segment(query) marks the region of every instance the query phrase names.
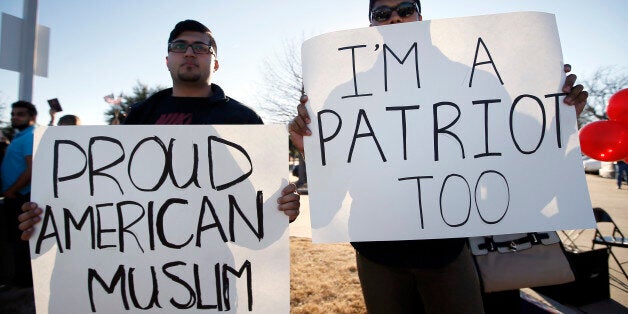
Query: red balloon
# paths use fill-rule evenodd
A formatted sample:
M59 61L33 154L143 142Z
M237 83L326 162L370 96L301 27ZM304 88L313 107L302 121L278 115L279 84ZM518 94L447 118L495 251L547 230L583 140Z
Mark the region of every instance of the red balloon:
M598 121L588 124L579 131L579 136L581 149L584 154L594 159L602 161L617 161L628 157L628 126L616 121Z
M607 114L610 120L618 121L628 125L628 88L619 91L610 97L609 101L609 105L607 107Z

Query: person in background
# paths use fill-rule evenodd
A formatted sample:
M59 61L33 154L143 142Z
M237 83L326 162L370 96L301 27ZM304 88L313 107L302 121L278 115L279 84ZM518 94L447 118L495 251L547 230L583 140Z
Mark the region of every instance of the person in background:
M57 123L58 126L63 125L81 125L80 120L78 116L72 115L65 115L61 117ZM50 117L51 117L48 126L54 126L54 122L57 111L56 110L51 108L49 111Z
M622 181L625 180L628 182L628 164L621 160L616 162L616 168L617 189L621 189Z
M49 110L50 120L48 124L48 126L54 126L54 122L56 114L58 111L52 108L50 109Z
M57 123L58 126L62 126L77 125L81 125L81 122L79 117L75 115L65 115L61 117Z
M483 313L484 309L479 279L465 238L454 238L450 239L365 242L351 242L356 250L356 258L359 277L366 306L369 313ZM371 26L422 21L420 1L386 0L369 0L369 18ZM288 125L291 138L296 147L303 153L303 136L308 136L312 134L308 127L310 119L305 106L309 98L303 95L297 108L298 114ZM574 105L578 114L583 110L588 94L581 85L574 86L576 76L572 74L567 77L563 90L567 95L564 102L569 105ZM515 302L519 302L519 292L515 291L516 297ZM572 69L566 66L565 71Z
M37 109L32 103L25 101L17 101L11 105L11 126L18 131L6 150L0 170L2 182L2 191L4 198L3 215L7 223L9 240L13 249L14 271L11 285L19 287L32 287L30 256L28 243L20 241L20 231L18 227L17 217L21 212L20 208L22 204L30 200L30 187L32 168L33 144L33 137L37 115Z

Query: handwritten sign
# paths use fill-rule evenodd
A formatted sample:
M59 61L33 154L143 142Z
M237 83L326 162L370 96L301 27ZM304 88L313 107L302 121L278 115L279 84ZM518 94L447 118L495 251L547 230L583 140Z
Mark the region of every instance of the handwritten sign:
M289 263L288 218L277 209L277 199L287 182L285 165L287 136L283 126L111 126L67 127L37 129L31 198L44 209L41 222L30 244L38 313L133 313L218 312L289 313Z
M306 41L302 46L303 73L313 136L306 138L305 147L308 164L308 181L313 241L318 242L400 240L459 237L593 227L594 223L581 160L574 109L563 104L562 86L565 78L560 43L554 16L542 13L513 13L506 14L399 24L330 33Z

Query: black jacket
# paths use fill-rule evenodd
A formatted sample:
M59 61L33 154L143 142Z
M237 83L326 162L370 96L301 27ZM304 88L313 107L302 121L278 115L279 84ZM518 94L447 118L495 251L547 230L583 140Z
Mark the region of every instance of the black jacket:
M210 97L172 97L172 88L160 91L151 96L147 99L132 106L123 124L140 124L144 125L159 124L263 124L262 119L250 108L231 98L227 97L222 89L216 84L210 85L214 94Z

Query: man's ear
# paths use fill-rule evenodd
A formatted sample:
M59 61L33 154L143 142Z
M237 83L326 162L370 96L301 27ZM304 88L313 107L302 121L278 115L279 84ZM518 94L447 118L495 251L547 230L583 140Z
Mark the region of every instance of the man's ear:
M166 63L167 68L168 66L168 56L165 57Z
M423 15L419 14L419 21L420 21L424 20L422 18L422 16Z
M213 70L215 73L219 68L219 63L217 59L214 59L214 63Z

